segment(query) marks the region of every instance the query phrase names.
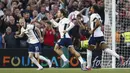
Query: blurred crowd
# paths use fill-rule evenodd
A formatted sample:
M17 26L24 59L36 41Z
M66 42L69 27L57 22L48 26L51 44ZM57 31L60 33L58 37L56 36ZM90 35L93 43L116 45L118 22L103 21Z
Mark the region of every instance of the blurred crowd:
M17 39L13 36L16 34L20 31L19 20L20 18L24 17L27 23L31 23L38 27L41 31L42 35L44 39L44 42L42 43L44 46L45 47L53 48L53 47L55 43L59 38L60 37L57 28L52 27L52 25L50 22L46 22L48 21L46 17L46 13L51 13L56 21L58 22L59 19L57 19L56 14L59 9L63 9L66 10L66 17L72 18L73 17L68 15L72 13L73 12L78 11L80 12L81 10L83 15L84 15L83 22L81 22L85 25L87 25L90 23L87 21L89 18L89 8L90 6L95 4L98 5L99 9L99 13L103 21L102 23L104 26L104 1L102 0L0 0L0 48L25 48L27 47L26 38L27 40L26 34L24 38L21 38ZM83 40L87 39L82 33L80 29L79 25L76 25L70 32L71 36L73 40L73 44L77 47L78 47L80 41ZM82 11L85 7L86 9L83 11Z
M116 5L116 21L117 19L116 24L116 39L117 45L121 48L129 48L130 46L130 0L117 0Z

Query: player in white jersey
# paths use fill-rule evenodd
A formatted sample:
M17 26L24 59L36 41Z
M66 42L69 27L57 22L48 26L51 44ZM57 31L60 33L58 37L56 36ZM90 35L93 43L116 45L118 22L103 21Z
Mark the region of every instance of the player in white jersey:
M98 7L95 5L93 5L90 9L91 14L90 19L90 23L91 31L90 32L91 36L90 36L88 44L89 44L87 52L87 65L86 70L90 70L91 68L91 64L92 54L92 50L98 48L96 47L100 48L105 51L105 52L110 54L120 60L121 64L125 63L124 62L123 57L118 55L115 51L113 51L109 48L108 47L106 43L105 42L103 33L101 29L101 23L102 21L100 15L96 12L98 11Z
M51 14L47 14L47 18L49 19L52 24L54 24L55 27L58 27L60 34L61 39L60 37L60 39L56 44L54 48L54 50L59 56L60 54L60 56L64 62L65 63L61 66L63 67L67 65L68 62L69 64L69 61L65 56L63 53L63 51L61 49L63 46L68 48L71 53L77 58L78 58L79 62L80 60L81 65L81 69L83 69L83 67L85 64L85 63L80 54L75 50L73 44L72 46L72 42L71 38L68 33L70 29L71 30L75 25L67 18L65 18L65 13L66 15L65 10L62 9L57 12L57 17L61 19L60 20L58 24L54 19L53 19Z
M43 68L34 57L33 55L35 54L35 57L41 60L43 60L47 62L50 68L52 64L50 60L45 58L46 57L44 57L40 55L39 55L41 48L41 44L39 43L43 41L43 38L41 36L40 30L32 24L28 24L26 23L24 18L21 19L19 21L21 27L21 31L19 35L15 35L16 38L19 38L24 36L24 34L26 34L28 38L27 43L28 41L29 46L28 51L29 55L29 59L30 58L32 62L38 66L38 69L36 70L42 70Z

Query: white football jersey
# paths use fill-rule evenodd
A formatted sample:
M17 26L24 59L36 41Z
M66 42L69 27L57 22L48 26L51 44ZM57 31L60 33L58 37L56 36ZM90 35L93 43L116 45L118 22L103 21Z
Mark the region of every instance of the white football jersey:
M68 31L67 33L65 35L63 32L64 30L69 31L71 29L75 26L74 25L68 18L64 18L60 20L59 23L55 22L52 18L52 20L50 20L54 25L54 27L58 27L58 28L60 35L61 38L70 38Z
M92 31L94 29L96 24L95 23L96 21L95 20L97 19L101 21L102 22L100 15L96 13L93 13L90 17L90 26ZM95 37L99 37L103 36L103 33L101 29L101 26L99 26L94 32L93 36Z
M69 18L72 22L72 20L77 18L77 15L81 12L77 11L75 11L71 12L68 16L68 20ZM84 23L87 23L89 21L89 17L85 15L86 16L82 15L83 17L83 19L82 19Z
M39 43L39 39L37 34L35 30L35 26L32 24L27 24L25 28L23 26L21 29L21 33L25 33L26 34L28 38L27 42L31 44L34 44Z
M70 19L71 20L77 18L77 15L81 12L77 11L74 11L72 12L68 15L69 20Z

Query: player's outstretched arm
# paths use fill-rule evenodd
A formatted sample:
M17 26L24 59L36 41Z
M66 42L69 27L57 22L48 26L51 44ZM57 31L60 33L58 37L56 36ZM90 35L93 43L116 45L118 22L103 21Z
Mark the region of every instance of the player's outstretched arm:
M53 27L58 27L58 23L53 19L50 20L50 22L55 26Z
M79 14L83 15L82 14L87 8L86 7L82 9L79 13Z
M24 36L24 32L21 32L19 35L17 34L16 33L15 38L22 38Z
M58 27L58 23L54 20L52 14L48 13L46 13L46 15L48 19L54 26L54 27Z

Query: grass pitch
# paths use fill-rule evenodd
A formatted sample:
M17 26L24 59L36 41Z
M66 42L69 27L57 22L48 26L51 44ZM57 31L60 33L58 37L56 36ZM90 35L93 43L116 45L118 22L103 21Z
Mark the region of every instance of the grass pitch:
M0 68L0 73L130 73L130 68L126 68L125 70L125 68L115 69L93 69L90 71L83 71L79 68L45 68L42 70L37 71L39 70L35 70L38 68Z

